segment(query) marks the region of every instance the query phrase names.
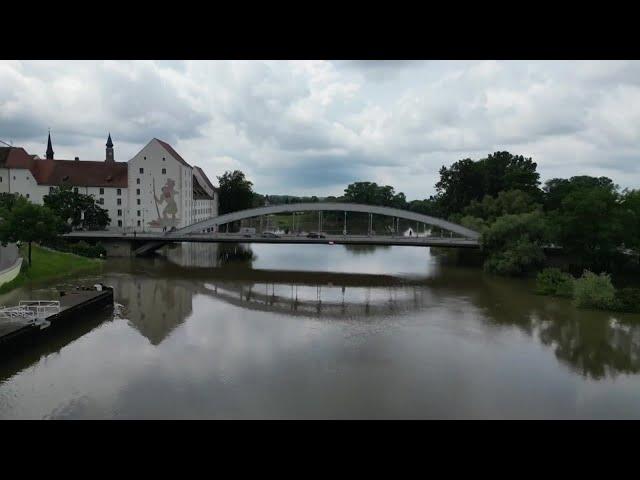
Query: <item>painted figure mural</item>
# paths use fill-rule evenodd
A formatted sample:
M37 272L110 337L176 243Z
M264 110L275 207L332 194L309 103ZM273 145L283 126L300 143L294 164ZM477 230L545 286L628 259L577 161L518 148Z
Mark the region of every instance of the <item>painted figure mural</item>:
M156 204L156 210L159 218L148 223L153 227L170 227L177 226L180 220L177 216L178 212L178 207L175 196L180 194L175 188L175 182L173 179L169 178L161 189L161 193L159 197L156 195L155 178L153 185L154 196ZM164 205L161 216L159 207Z

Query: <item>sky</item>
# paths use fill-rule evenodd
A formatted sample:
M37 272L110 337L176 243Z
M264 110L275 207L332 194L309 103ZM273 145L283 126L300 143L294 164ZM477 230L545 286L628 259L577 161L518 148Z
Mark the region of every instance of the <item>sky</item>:
M128 161L154 137L169 142L189 164L201 166L213 182L226 170L241 169L254 184L254 190L262 194L341 195L349 182L372 181L403 191L409 200L426 198L434 193L439 169L463 158L482 159L492 152L505 150L534 159L543 180L576 175L608 176L623 188L640 188L640 61L392 61L0 61L0 139L44 157L48 128L51 132L56 159L103 160L107 134L111 132L117 161Z

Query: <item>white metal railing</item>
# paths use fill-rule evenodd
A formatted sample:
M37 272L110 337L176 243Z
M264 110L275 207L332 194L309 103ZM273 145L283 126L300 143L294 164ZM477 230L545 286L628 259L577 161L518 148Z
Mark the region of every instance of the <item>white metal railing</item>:
M0 308L0 322L19 322L25 324L34 324L42 329L49 326L50 322L46 320L49 316L60 312L60 301L38 300L33 301L20 301L18 306L10 307L4 307Z
M0 308L0 321L4 320L5 321L13 322L18 321L26 321L28 322L35 321L37 317L34 311L20 307L7 307L5 308Z
M44 318L50 315L56 314L60 312L60 302L56 300L30 300L26 301L20 301L18 308L22 308L31 312L39 319Z

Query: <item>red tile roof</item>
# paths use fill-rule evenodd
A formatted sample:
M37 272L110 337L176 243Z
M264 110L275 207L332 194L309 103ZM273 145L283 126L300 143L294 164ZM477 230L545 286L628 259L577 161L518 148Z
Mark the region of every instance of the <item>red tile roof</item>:
M184 165L188 167L192 167L173 149L173 147L172 146L165 142L156 138L155 138L163 147L164 148L177 160Z
M32 156L27 153L22 147L0 147L0 168L15 168L30 169L33 165L34 160Z
M34 164L31 171L39 185L60 185L128 188L128 170L126 162L87 161L39 159L33 160Z

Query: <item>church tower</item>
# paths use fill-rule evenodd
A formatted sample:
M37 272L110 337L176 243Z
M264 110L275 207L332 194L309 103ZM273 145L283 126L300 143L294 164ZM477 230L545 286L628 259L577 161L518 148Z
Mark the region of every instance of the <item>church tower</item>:
M113 145L111 137L109 132L108 139L106 145L106 157L105 161L108 162L114 162L114 152Z
M49 132L48 139L48 143L46 153L46 159L54 159L54 152L52 148L52 144L50 134L50 130Z

